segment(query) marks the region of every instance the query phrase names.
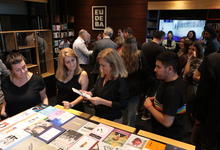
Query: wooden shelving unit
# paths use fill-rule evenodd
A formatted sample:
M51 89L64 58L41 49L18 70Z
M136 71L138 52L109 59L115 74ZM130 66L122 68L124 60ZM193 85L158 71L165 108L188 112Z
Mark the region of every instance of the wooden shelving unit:
M41 29L43 30L31 30L11 31L1 31L0 34L1 41L0 46L1 52L9 52L14 50L18 50L25 58L26 59L27 67L30 71L36 74L40 75L44 78L49 76L54 75L54 61L53 56L52 41L52 37L51 30L45 29Z

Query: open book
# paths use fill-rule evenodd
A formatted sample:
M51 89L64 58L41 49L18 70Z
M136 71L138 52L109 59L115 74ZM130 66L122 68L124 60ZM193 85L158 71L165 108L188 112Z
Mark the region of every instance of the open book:
M81 96L85 97L86 98L91 98L91 96L90 95L80 91L78 89L72 88L72 91L80 95Z

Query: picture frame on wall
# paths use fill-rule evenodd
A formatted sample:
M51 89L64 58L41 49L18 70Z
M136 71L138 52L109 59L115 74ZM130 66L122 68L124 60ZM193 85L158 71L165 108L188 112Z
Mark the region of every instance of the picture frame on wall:
M107 6L92 6L92 30L104 30L107 26Z

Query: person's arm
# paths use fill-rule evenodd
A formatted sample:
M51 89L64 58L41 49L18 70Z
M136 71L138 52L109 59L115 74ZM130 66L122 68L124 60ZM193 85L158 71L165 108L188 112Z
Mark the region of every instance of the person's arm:
M168 48L171 50L175 50L176 48L176 42L174 41L171 42L171 47Z
M85 55L88 56L92 54L93 52L94 51L89 51L84 43L82 43L78 45L79 50Z
M147 98L145 101L144 105L147 110L148 108L148 110L153 116L156 120L166 127L170 127L173 123L175 118L174 116L167 115L160 112L154 108L150 99L151 98Z
M201 74L198 69L196 69L193 75L193 80L197 81L201 80L200 79Z
M0 65L1 71L3 76L7 76L11 73L10 72L0 58Z
M89 81L88 76L86 71L83 71L80 76L79 79L79 81L78 81L81 86L81 90L86 91L88 87ZM63 100L64 108L67 109L68 109L75 106L77 104L81 102L84 98L85 97L80 96L78 97L74 100L72 102L64 101Z
M101 105L99 104L104 105L110 107L114 107L116 109L124 109L122 108L126 107L128 98L129 97L128 92L129 94L128 89L128 87L125 80L123 79L118 79L119 85L118 83L119 87L111 87L112 89L116 88L118 89L116 95L117 97L114 98L117 100L111 101L110 100L99 97L93 97L87 99L95 105Z
M5 110L6 104L5 100L3 100L3 102L1 112L1 116L6 117L7 117L7 114Z
M190 66L191 62L192 61L188 60L184 68L184 72L183 75L186 76L190 71Z
M48 98L46 94L46 89L44 87L44 89L40 91L40 93L41 99L43 104L48 105L49 103L48 102Z
M87 99L89 100L89 101L95 105L104 105L110 107L112 107L112 101L110 101L100 97L92 97Z

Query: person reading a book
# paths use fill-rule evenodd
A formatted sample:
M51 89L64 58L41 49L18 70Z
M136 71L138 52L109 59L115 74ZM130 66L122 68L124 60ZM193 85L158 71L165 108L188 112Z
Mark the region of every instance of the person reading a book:
M73 88L80 90L87 90L89 81L88 77L87 72L82 70L79 65L79 61L77 56L74 50L70 48L65 48L60 51L60 53L58 59L58 68L56 72L57 86L57 103L63 105L65 109L73 108L77 110L83 111L84 110L83 103L82 104L83 97L72 91L72 87Z
M5 98L2 108L1 115L5 117L10 117L21 112L25 110L41 103L48 105L48 99L46 93L45 85L43 79L40 77L28 71L27 66L25 62L25 59L20 53L14 52L8 55L6 59L6 65L7 67L10 71L11 72L9 76L3 80L2 85L2 90L4 94Z
M86 93L91 95L91 97L86 99L88 100L95 105L95 115L106 119L115 121L120 122L122 122L122 109L124 109L127 105L127 101L129 97L129 95L127 83L125 79L126 78L128 74L124 65L122 58L120 57L115 49L107 48L100 52L97 57L97 61L98 61L100 65L99 69L100 71L100 75L97 80L91 92L86 92Z

